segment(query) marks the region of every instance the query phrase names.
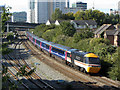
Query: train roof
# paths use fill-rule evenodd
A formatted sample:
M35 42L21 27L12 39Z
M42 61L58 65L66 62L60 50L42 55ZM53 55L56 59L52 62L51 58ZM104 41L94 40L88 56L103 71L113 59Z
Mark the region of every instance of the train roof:
M69 51L78 55L83 56L89 53L87 52L86 52L76 49L70 49Z
M65 46L59 44L55 44L51 46L54 46L52 47L58 48L62 50L67 51L72 48Z

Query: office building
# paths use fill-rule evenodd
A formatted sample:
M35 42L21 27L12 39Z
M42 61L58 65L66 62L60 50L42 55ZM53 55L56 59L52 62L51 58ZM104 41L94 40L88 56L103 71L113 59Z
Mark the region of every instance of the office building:
M81 8L82 10L86 10L87 8L87 3L79 2L75 2L77 3L73 3L72 6L73 7L77 8Z
M71 8L64 8L63 14L64 13L65 14L69 12L76 13L78 11L82 10L84 9L73 7L69 7Z
M62 11L64 11L64 9L66 5L66 4L65 0L44 0L46 1L40 0L30 0L29 7L30 5L29 9L30 7L30 14L29 18L30 18L29 22L34 23L46 23L48 19L50 19L52 15L52 13L56 10L54 9L58 8ZM66 0L68 1L70 0Z

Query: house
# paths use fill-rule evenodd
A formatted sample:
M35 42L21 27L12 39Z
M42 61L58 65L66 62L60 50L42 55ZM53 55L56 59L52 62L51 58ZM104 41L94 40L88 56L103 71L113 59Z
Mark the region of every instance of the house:
M120 28L119 27L120 25L104 24L94 32L95 36L95 38L101 38L101 37L109 39L111 44L115 46L120 46Z
M105 38L109 39L111 44L115 46L120 46L120 30L108 30L104 32L104 38Z
M55 25L60 25L61 22L66 21L70 21L68 20L56 20L55 23Z
M99 38L102 37L102 36L106 30L114 30L116 28L111 24L104 24L94 32L95 36L95 38Z
M74 25L75 28L79 30L80 29L87 29L85 28L96 29L97 27L97 23L93 20L58 20L54 21L48 20L46 23L46 25L51 25L53 23L56 25L60 25L61 22L66 21L67 21Z
M46 23L46 25L48 25L55 24L55 20L48 20Z
M75 25L73 26L77 29L84 29L88 28L93 29L97 28L97 23L93 20L71 20L71 23Z

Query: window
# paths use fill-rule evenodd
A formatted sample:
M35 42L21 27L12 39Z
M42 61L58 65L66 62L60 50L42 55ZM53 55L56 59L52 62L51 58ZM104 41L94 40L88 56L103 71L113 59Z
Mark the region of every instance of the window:
M49 49L49 45L46 45L46 48Z
M33 42L35 42L35 39L33 37Z
M46 47L47 46L43 43L42 42L42 47Z
M64 55L64 51L57 49L53 47L52 46L52 51L58 53L62 55Z
M85 57L84 56L84 60L86 64L89 64L89 59Z
M40 41L36 40L36 42L39 46L40 45Z
M67 53L67 57L71 57L71 54L69 53Z
M99 58L95 58L89 57L89 64L100 64L100 62Z

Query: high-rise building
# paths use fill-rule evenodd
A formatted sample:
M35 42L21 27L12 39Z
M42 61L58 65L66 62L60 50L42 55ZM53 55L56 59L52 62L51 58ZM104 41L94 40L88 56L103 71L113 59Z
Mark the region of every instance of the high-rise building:
M57 8L58 8L62 11L63 11L66 5L66 4L65 0L30 0L30 22L33 23L46 23L47 21L47 20L51 18L52 14L55 10ZM70 0L66 0L68 1Z
M120 0L118 3L118 13L120 16Z
M118 11L120 11L120 0L118 3Z
M86 10L87 8L87 3L79 2L75 2L77 3L73 3L72 6L73 7L78 8L76 7L83 9L81 10Z
M29 17L29 22L34 23L35 23L35 0L30 0L29 5L29 11L30 9L29 14L31 16L27 16Z
M69 8L70 6L70 4L69 0L66 0L66 8Z

